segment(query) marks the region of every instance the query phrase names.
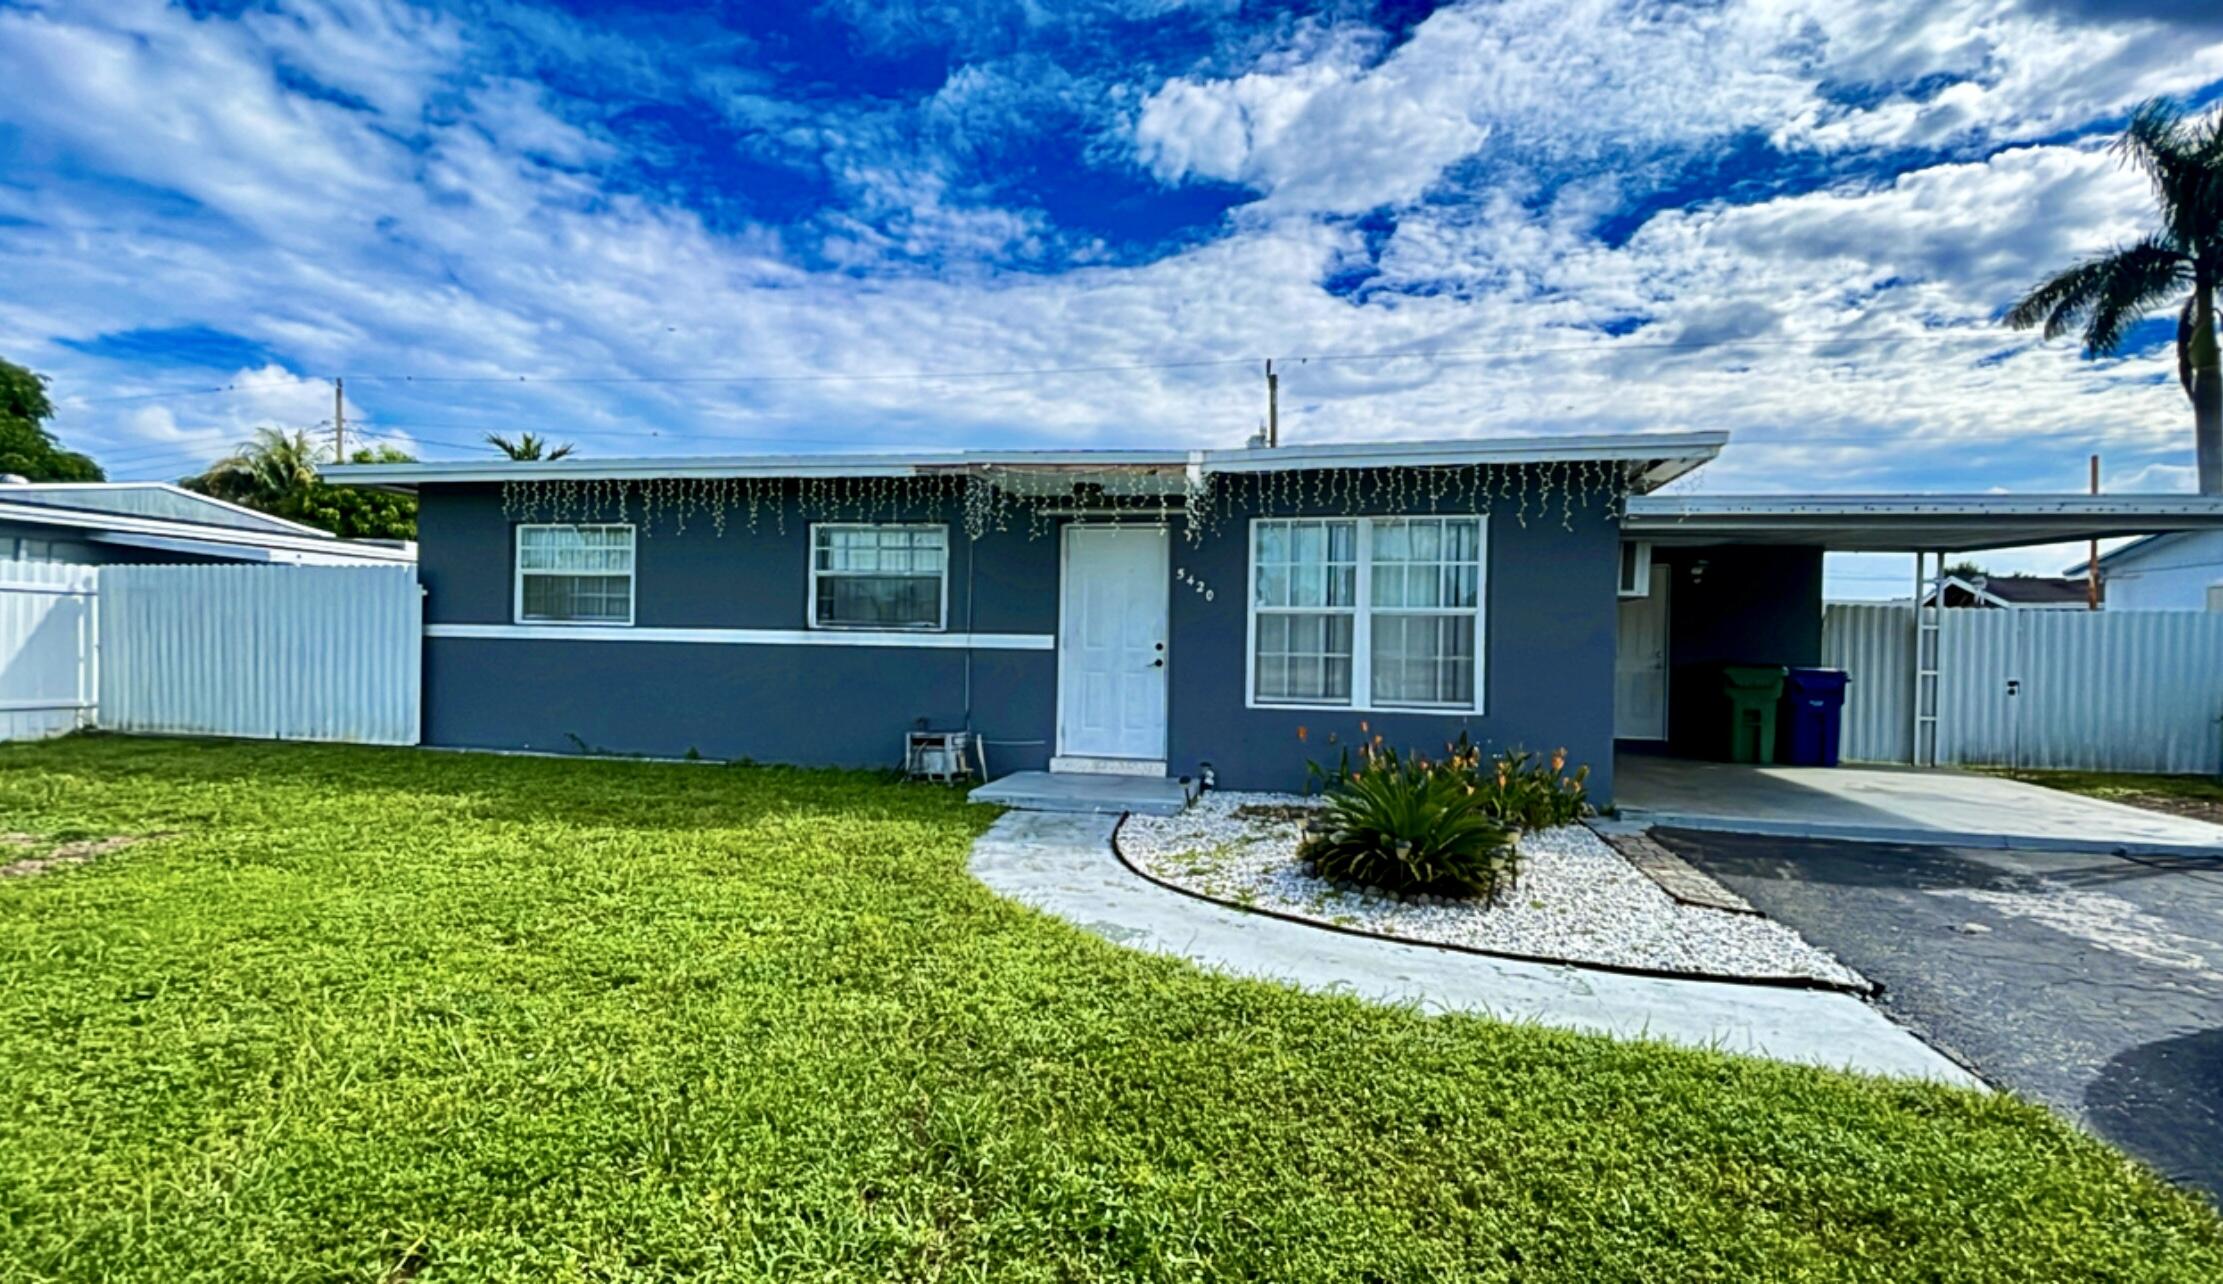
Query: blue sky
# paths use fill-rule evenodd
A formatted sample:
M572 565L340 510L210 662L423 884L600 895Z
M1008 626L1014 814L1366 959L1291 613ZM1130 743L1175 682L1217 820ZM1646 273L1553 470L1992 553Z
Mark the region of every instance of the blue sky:
M128 478L183 474L262 423L319 427L344 375L352 426L430 457L472 454L483 431L538 430L601 455L920 445L1238 444L1263 412L1258 357L1282 357L1284 433L1295 441L1725 427L1737 444L1693 483L1710 490L2075 490L2095 449L2119 489L2187 488L2191 421L2157 325L2127 359L2095 363L1997 327L2001 306L2047 270L2140 232L2146 193L2105 151L2128 107L2158 93L2207 104L2223 93L2223 6L2182 0L1733 0L1284 5L1125 0L1042 3L593 4L0 1L0 353L51 375L62 435ZM1833 567L1839 591L1896 591L1896 565ZM2003 568L2059 562L2050 552L1994 560Z

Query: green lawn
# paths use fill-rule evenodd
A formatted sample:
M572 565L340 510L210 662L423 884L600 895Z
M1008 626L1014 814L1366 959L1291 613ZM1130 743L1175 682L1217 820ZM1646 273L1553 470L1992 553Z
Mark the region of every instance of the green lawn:
M0 1279L1236 1279L2223 1279L2223 1226L2211 1212L2037 1109L2000 1098L1378 1007L1213 976L1121 948L998 899L964 874L967 843L992 817L941 790L842 773L83 737L0 749L0 826L52 843L144 834L151 840L0 887Z

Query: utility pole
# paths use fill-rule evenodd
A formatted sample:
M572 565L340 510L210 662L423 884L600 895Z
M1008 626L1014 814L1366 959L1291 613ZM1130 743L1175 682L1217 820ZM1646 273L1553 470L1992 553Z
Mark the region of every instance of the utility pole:
M2087 576L2087 609L2096 611L2101 608L2101 587L2098 539L2093 537L2088 543ZM2089 459L2089 491L2094 496L2100 495L2100 455L2094 452Z
M1269 448L1278 447L1278 377L1273 368L1273 361L1269 358L1265 362L1265 372L1268 404L1267 435L1266 443Z
M334 377L334 463L346 463L345 442L344 389L344 378Z

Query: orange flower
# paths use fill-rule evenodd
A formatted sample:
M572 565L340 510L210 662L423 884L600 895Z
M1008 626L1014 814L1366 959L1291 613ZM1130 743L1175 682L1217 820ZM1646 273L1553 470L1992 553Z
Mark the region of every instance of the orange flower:
M1300 724L1296 730L1297 737L1301 743L1308 741L1308 732L1306 727Z

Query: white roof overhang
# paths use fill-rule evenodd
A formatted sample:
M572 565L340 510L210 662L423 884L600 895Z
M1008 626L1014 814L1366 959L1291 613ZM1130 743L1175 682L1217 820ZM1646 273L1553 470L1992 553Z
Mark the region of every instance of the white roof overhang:
M1811 546L1836 551L1883 552L1958 552L2190 530L2223 529L2223 499L2192 496L1987 495L1853 495L1641 496L1630 499L1623 522L1623 534L1665 546L1734 543Z
M191 551L256 560L410 564L416 560L413 548L338 539L322 533L316 537L252 531L241 528L203 525L39 505L0 502L0 520L83 531L93 541L177 551Z
M1345 443L1191 451L1116 450L923 452L900 454L831 454L688 456L537 461L481 460L324 466L321 475L337 483L407 490L426 484L589 479L891 477L973 474L1036 487L1126 473L1139 485L1178 490L1188 475L1405 467L1447 467L1586 461L1619 466L1637 490L1651 490L1713 459L1729 439L1723 431L1483 438L1441 441Z

